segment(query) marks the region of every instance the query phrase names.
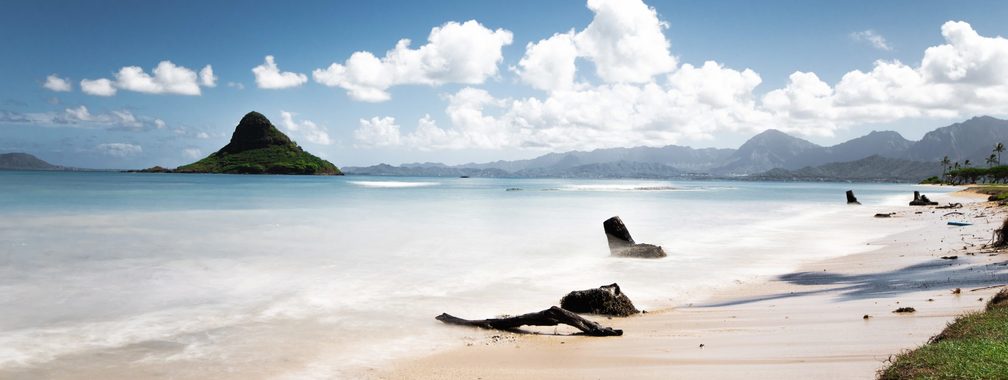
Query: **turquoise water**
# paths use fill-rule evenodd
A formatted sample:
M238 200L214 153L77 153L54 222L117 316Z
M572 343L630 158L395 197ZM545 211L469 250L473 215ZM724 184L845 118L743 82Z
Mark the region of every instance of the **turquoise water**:
M540 310L554 303L567 291L616 282L645 310L699 301L718 288L792 270L802 262L863 251L867 241L900 231L897 224L874 220L871 215L908 202L914 189L932 193L953 189L891 184L773 183L731 181L689 181L189 175L96 173L0 172L0 311L0 375L45 376L63 371L109 377L128 362L129 368L154 372L169 368L177 378L236 377L253 373L281 376L329 378L397 358L455 345L479 332L442 326L431 318L443 312L476 317ZM620 214L637 241L662 245L671 256L657 261L609 258L601 221ZM844 190L854 189L864 207L845 206Z

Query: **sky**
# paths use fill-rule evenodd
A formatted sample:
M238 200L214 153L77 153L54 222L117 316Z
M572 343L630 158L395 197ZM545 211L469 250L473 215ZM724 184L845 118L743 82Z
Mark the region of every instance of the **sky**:
M341 166L418 162L459 163L528 158L551 152L637 146L736 147L756 133L772 128L827 146L877 130L895 130L913 140L930 130L982 114L1008 118L1008 39L1008 3L1000 1L652 1L624 0L552 1L178 2L12 0L0 2L0 152L28 152L55 164L94 168L172 167L198 160L225 145L238 121L247 111L259 111L306 149Z

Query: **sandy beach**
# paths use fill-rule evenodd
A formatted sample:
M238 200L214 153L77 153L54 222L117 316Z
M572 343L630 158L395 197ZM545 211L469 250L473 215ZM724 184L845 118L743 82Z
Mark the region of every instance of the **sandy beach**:
M625 330L623 337L605 338L569 336L571 329L537 329L538 334L518 334L474 329L456 348L383 368L371 368L360 376L375 379L519 379L712 378L725 379L782 378L871 379L892 354L921 345L961 313L983 309L984 301L1000 289L987 287L1008 283L1008 263L1003 255L989 253L982 247L1007 214L975 195L961 192L932 198L940 203L963 202L965 207L953 210L906 206L885 208L864 205L866 221L877 212L895 212L885 223L905 223L905 232L867 243L878 249L822 261L804 263L792 273L753 280L741 280L703 302L683 305L626 318L589 317L607 325ZM947 226L948 220L964 220L974 224L963 227ZM911 314L893 314L898 307L914 307L917 311ZM632 299L634 289L623 289Z

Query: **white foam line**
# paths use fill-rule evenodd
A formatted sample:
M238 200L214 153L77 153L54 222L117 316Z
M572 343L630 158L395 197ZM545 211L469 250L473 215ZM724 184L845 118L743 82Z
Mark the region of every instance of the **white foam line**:
M422 187L439 185L439 182L419 182L397 181L349 181L347 182L361 187L372 188L405 188Z

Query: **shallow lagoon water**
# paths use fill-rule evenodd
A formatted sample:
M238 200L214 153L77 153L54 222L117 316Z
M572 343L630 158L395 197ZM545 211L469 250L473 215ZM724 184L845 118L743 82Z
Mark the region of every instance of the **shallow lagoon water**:
M267 377L332 378L397 358L453 346L480 333L441 325L432 318L443 312L470 318L539 310L556 303L566 291L617 282L641 309L651 309L697 302L716 289L763 276L787 272L803 262L868 250L865 242L899 231L900 225L870 218L877 208L906 204L913 189L932 193L951 190L916 185L702 181L247 176L90 173L0 172L0 311L0 375L124 377L170 373L175 378L238 378L252 373ZM609 258L601 222L620 214L637 241L663 245L670 257L659 260ZM853 188L864 207L846 206L843 192Z

